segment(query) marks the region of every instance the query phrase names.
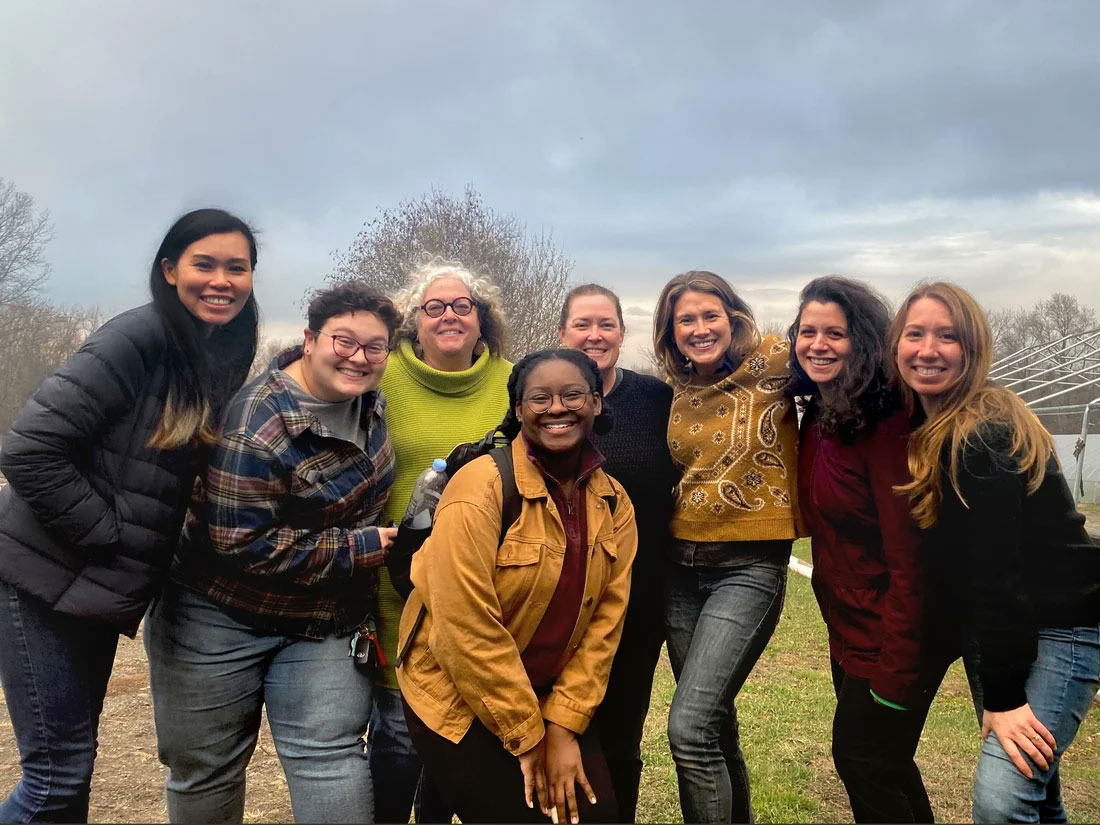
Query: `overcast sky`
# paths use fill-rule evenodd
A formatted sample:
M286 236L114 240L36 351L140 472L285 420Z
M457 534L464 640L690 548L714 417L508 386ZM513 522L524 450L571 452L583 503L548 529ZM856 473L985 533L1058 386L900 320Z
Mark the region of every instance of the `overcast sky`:
M0 5L0 173L53 215L51 298L116 312L145 300L148 268L161 236L175 217L191 208L217 204L242 215L262 231L256 290L270 328L280 333L301 327L299 298L331 269L331 253L349 246L364 220L435 187L458 195L468 182L499 212L513 213L535 230L550 230L575 264L574 278L601 282L619 291L631 311L631 351L646 343L655 295L671 275L689 268L709 268L729 278L764 320L790 320L798 289L813 276L837 272L869 280L896 301L919 276L948 277L970 288L987 307L1020 306L1061 290L1100 310L1100 3L1089 0L767 3L553 0L549 2L195 2L8 0Z

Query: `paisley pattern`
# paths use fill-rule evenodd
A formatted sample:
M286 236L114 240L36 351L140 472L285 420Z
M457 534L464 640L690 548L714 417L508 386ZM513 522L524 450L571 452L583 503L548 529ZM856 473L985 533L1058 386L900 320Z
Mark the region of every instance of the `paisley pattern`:
M782 391L786 385L789 379L789 375L774 376L766 377L757 382L756 389L762 393L773 394Z
M674 533L682 524L685 538L693 538L693 533L751 535L753 522L737 514L759 513L761 519L792 519L794 493L789 489L793 478L786 465L796 459L797 425L783 391L788 381L787 342L773 335L767 335L759 348L748 356L734 373L710 386L679 384L675 389L668 431L670 452L683 474L676 496L677 513L673 521Z
M786 469L783 461L776 453L768 451L762 450L753 454L753 461L757 466L765 468L775 468L781 470L784 478L787 476Z
M732 481L726 480L719 483L718 488L719 494L723 501L738 509L750 511L760 510L765 504L763 499L757 498L751 503L744 495L738 486Z
M755 377L762 375L767 370L768 364L768 359L761 353L757 352L748 357L745 363L745 367L749 373Z
M777 401L767 406L761 416L758 431L759 440L766 447L774 447L778 439L778 431L774 420L777 415L781 416L786 407L786 401Z

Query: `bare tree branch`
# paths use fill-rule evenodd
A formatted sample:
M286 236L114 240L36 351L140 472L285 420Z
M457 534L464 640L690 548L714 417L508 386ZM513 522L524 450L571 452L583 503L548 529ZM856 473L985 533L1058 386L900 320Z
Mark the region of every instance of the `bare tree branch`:
M435 189L418 199L401 203L365 223L348 250L334 254L334 268L328 279L332 284L360 279L389 294L403 287L410 271L434 255L459 261L472 270L491 278L500 288L505 297L504 313L508 323L507 357L514 359L539 348L555 345L558 314L568 288L573 263L555 244L551 232L529 235L526 227L515 216L498 214L486 207L476 190L468 185L460 198Z
M44 258L44 249L52 237L53 227L45 210L36 213L34 200L30 195L16 190L13 183L0 178L0 306L28 301L39 294L49 272L49 267Z

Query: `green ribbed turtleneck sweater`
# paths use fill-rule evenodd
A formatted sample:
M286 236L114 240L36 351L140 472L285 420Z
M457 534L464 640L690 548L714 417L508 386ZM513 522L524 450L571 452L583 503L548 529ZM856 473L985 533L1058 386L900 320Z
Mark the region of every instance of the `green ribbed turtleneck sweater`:
M488 430L501 422L508 407L507 382L513 364L501 358L492 358L485 349L468 370L445 372L432 368L417 357L409 341L403 340L390 356L381 384L387 402L386 420L396 460L396 474L383 515L383 524L401 521L417 477L436 458L446 458L456 444L480 439ZM386 569L381 568L378 618L379 631L388 665L378 682L385 687L398 688L393 665L397 653L398 627L403 601L392 587Z

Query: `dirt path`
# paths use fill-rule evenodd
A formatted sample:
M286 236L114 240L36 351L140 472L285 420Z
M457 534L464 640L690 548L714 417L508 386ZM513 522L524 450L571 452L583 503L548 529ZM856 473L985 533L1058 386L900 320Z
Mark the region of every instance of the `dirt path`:
M90 821L127 823L168 822L163 801L163 769L157 758L146 656L139 636L137 640L121 639L101 721L100 744L91 797ZM293 822L286 786L265 719L258 746L248 770L246 822ZM16 747L6 708L0 699L0 794L7 794L20 774Z

